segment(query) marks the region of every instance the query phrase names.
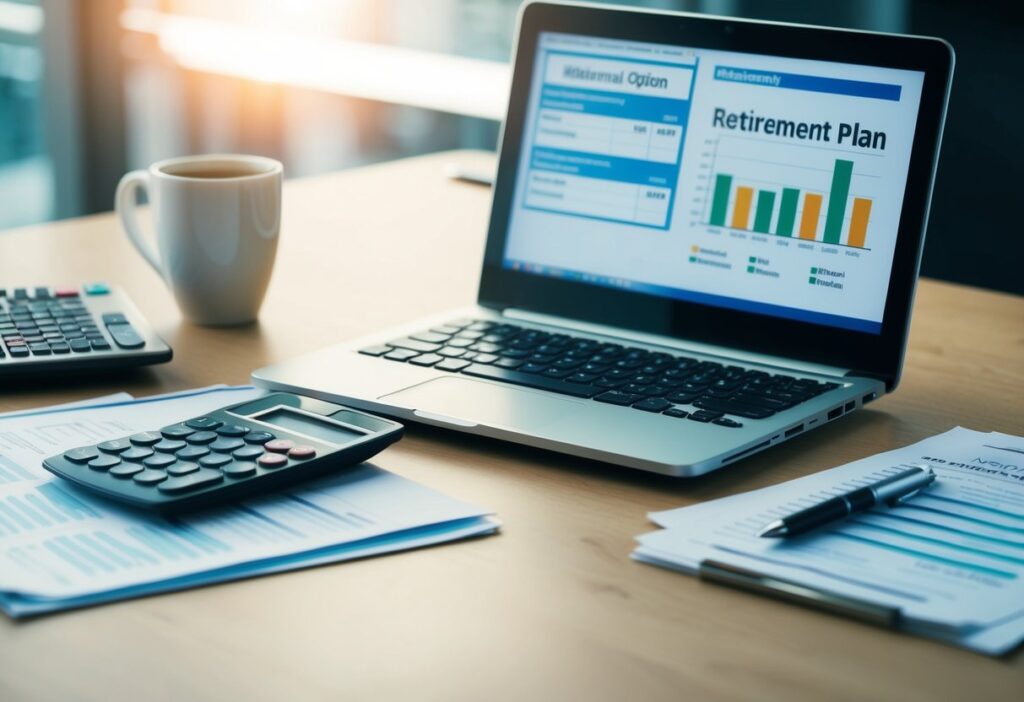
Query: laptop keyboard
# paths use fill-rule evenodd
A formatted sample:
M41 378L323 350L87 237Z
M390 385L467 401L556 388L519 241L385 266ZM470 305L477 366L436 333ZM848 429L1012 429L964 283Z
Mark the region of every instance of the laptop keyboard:
M459 319L385 344L359 349L361 354L573 396L699 422L708 422L727 427L741 427L743 420L764 419L839 386L821 382L666 353L490 321Z

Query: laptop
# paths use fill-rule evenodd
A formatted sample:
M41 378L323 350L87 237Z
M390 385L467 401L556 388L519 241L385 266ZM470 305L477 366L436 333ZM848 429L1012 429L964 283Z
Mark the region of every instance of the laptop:
M898 386L953 65L952 48L942 40L664 12L537 2L521 9L509 105L503 133L477 304L256 370L252 377L259 386L305 394L398 418L673 476L698 476L840 419Z

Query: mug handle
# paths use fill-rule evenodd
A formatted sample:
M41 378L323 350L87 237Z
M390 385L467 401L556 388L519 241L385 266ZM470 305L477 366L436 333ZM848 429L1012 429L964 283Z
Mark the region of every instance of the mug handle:
M115 209L120 219L123 228L131 242L147 262L162 276L162 271L155 248L149 240L144 237L137 218L137 205L136 192L140 187L145 191L148 186L148 173L144 170L136 170L123 175L117 187L115 197Z

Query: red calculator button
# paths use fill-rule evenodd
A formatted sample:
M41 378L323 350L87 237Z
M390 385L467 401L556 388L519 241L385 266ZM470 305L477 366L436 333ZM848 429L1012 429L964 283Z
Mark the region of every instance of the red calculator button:
M288 451L288 456L294 459L308 459L316 456L316 451L313 447L305 445L298 445Z
M77 290L73 288L59 288L55 290L55 297L61 298L78 297L79 294Z
M279 453L286 453L295 446L294 442L286 439L276 439L265 443L264 448L268 451Z
M265 453L257 459L258 465L268 468L275 468L280 467L286 464L288 459L285 456L278 453Z

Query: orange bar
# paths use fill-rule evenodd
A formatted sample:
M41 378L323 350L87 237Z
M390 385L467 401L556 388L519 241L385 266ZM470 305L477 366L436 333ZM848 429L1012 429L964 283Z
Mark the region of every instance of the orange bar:
M816 232L821 210L823 199L823 195L807 193L804 199L804 205L800 223L799 238L806 239L814 240L816 236Z
M865 244L866 236L866 231L872 204L871 199L855 198L853 204L848 240L848 246L863 248Z
M737 229L748 229L748 224L753 196L753 189L749 187L738 187L736 191L736 197L731 226Z

